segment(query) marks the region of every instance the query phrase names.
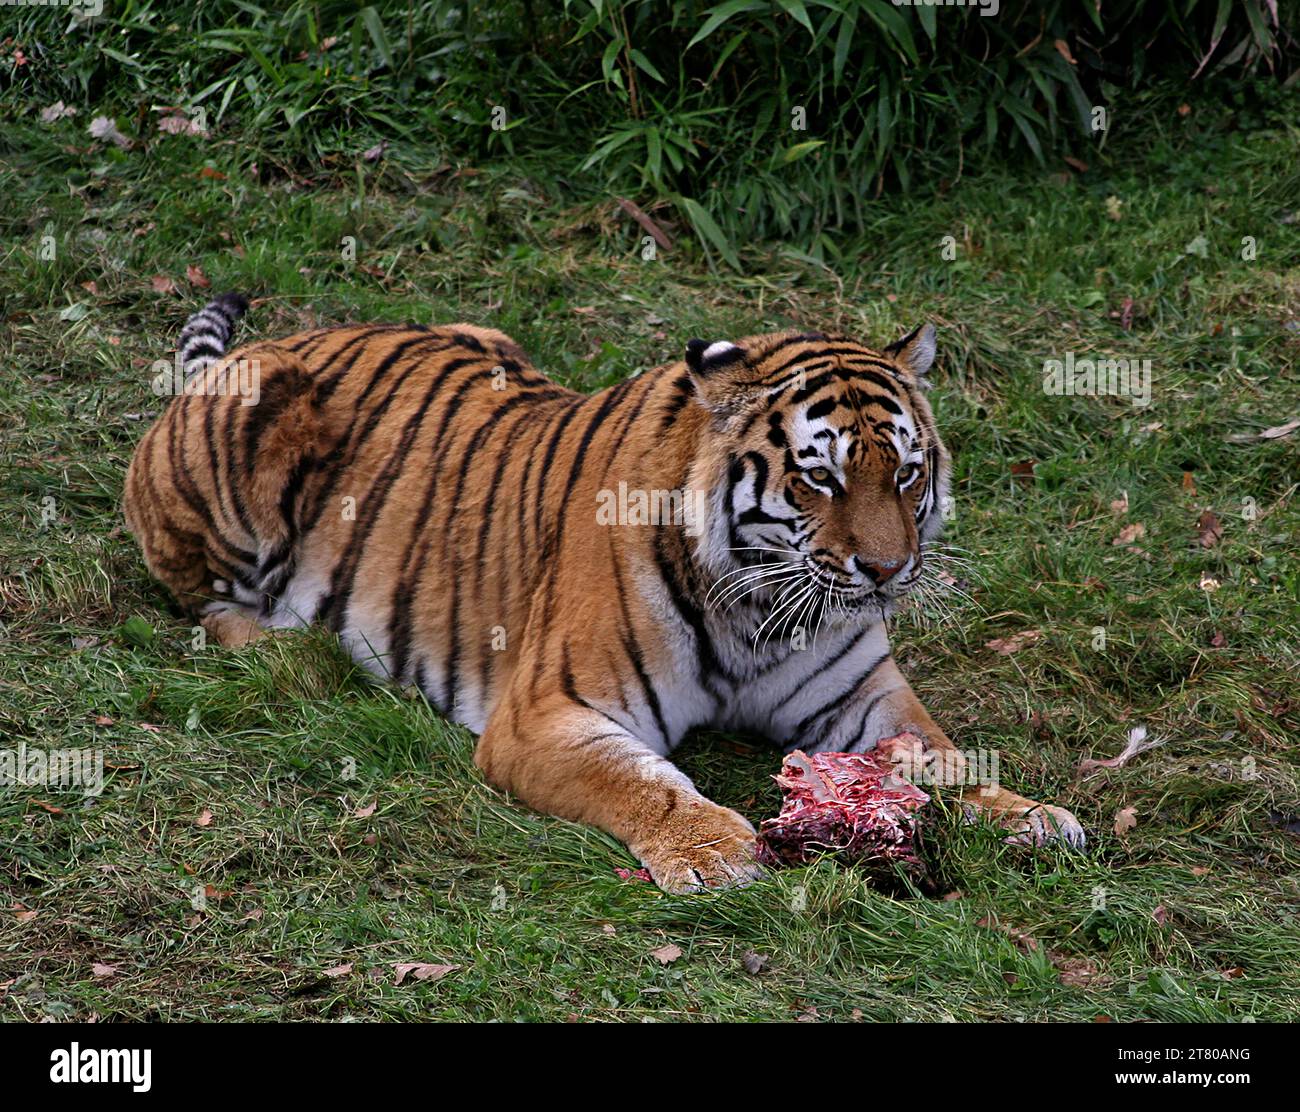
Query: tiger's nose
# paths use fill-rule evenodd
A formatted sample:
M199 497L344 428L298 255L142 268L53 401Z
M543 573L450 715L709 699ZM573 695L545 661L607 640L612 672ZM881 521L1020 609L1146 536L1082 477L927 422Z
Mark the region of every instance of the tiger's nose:
M907 560L901 560L894 562L866 560L855 555L853 561L858 571L871 580L874 584L878 586L886 582L899 572L906 564Z

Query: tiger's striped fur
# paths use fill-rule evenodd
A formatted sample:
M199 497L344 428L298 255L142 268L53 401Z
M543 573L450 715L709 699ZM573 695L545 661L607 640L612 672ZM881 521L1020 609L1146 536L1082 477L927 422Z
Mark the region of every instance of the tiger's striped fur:
M236 303L223 298L186 325L182 352L194 356L193 390L175 399L138 446L126 479L125 512L151 571L226 644L240 644L268 630L324 622L365 668L400 685L416 685L442 713L481 734L475 758L490 780L542 811L598 825L624 840L662 887L679 892L754 876L750 823L703 797L667 757L686 731L702 725L762 731L788 747L861 750L908 728L924 737L929 753L960 756L908 687L889 653L884 618L924 569L924 542L939 533L949 462L923 391L935 341L929 325L880 352L842 336L789 332L687 347L686 357L586 397L549 381L504 333L467 324L429 328L380 324L324 328L243 348L222 362L221 324ZM1071 815L994 788L967 795L1027 841L1083 837ZM620 486L631 492L699 492L699 520L645 525L600 515ZM257 367L261 392L256 406L216 387L233 360Z

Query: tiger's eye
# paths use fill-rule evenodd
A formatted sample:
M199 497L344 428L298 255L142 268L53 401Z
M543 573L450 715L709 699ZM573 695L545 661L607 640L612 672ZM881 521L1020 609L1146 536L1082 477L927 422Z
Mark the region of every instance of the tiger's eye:
M916 464L906 464L897 471L896 480L900 485L907 483L918 473L919 469Z
M824 483L830 479L831 473L827 468L821 467L810 468L807 473L810 478L817 482Z

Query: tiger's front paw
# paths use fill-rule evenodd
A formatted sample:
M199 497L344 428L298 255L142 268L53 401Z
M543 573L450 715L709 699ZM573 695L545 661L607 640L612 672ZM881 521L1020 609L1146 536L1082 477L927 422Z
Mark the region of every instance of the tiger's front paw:
M701 799L692 802L676 817L653 835L637 854L658 886L667 893L682 894L729 886L743 886L763 874L755 856L755 829L745 818L731 809Z
M1003 825L1012 833L1005 839L1006 845L1039 846L1059 841L1074 849L1082 849L1086 843L1086 835L1082 824L1065 808L1042 804L1006 820Z

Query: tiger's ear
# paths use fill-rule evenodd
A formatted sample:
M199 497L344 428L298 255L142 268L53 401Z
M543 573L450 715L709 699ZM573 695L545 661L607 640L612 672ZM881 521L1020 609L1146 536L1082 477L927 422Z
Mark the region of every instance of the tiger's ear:
M743 373L746 367L746 354L743 348L728 341L707 342L700 339L690 339L686 345L685 360L698 400L718 416L727 416L741 406L748 395Z
M739 346L727 341L720 341L709 343L700 339L692 339L687 342L685 358L688 367L693 375L703 377L707 376L738 360L744 360L744 351Z
M930 384L924 379L933 362L936 351L936 331L932 324L927 322L918 327L898 341L885 348L885 352L910 371L922 387Z

